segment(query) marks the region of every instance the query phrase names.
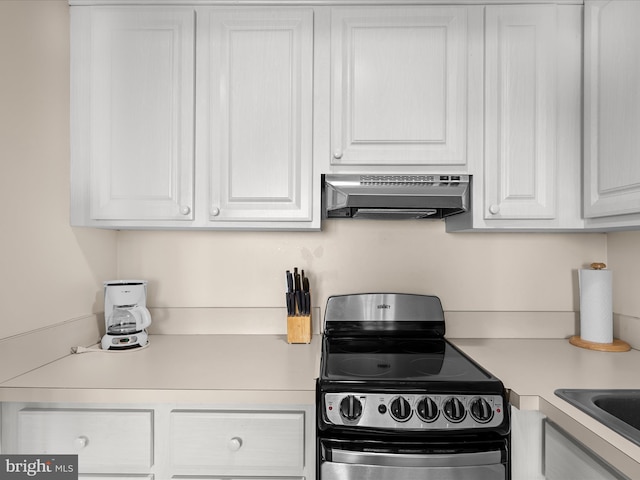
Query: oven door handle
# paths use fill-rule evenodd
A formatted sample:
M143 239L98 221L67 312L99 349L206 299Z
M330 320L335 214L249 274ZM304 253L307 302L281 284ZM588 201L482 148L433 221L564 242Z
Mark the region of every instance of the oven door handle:
M499 450L478 452L442 454L417 454L395 453L365 452L352 451L336 449L332 449L332 453L331 462L338 463L362 465L370 465L396 467L451 467L472 466L491 465L500 464L503 456Z

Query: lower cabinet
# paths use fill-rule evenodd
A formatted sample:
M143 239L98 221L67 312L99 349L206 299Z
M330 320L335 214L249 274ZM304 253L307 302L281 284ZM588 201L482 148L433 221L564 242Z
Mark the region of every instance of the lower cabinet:
M155 477L152 475L95 475L92 474L88 475L84 475L80 474L78 477L78 480L154 480Z
M269 471L296 474L304 469L304 412L272 412L203 411L181 410L171 412L170 443L171 470L179 473L206 474L222 473L229 474L263 474Z
M570 479L593 480L625 480L628 478L617 471L594 453L582 445L550 421L545 421L544 448L545 480L566 480Z
M132 471L149 469L153 464L153 410L60 409L56 408L31 408L27 407L17 411L17 452L28 454L78 454L78 467L80 471L102 471L109 470L117 458L118 469Z
M78 454L79 479L190 479L313 480L315 476L315 405L228 406L200 405L193 408L170 404L126 405L3 403L0 453L7 454L41 454L45 455Z
M545 417L541 412L533 410L520 410L512 406L511 409L511 468L512 480L545 480L543 472L543 425Z
M574 438L552 422L540 411L532 410L521 410L511 407L511 446L512 480L628 480L628 478Z

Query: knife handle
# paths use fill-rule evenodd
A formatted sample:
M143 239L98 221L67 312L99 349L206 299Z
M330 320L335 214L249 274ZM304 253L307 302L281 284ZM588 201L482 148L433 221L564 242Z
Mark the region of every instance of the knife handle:
M299 290L295 292L296 306L297 308L295 309L296 315L300 315L304 314L303 292Z
M287 292L286 295L286 301L287 313L290 317L291 316L295 314L295 301L293 292Z
M311 306L310 299L310 292L305 290L304 295L304 311L305 315L309 315L310 313Z

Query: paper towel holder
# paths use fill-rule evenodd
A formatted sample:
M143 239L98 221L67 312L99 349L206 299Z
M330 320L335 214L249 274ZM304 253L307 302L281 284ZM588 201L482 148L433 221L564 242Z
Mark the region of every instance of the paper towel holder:
M610 352L625 352L630 350L631 348L629 344L619 339L614 338L612 343L600 343L583 340L580 336L577 335L570 337L569 342L573 345L582 348L599 351ZM606 268L606 264L598 262L590 263L590 268L594 270L601 270Z
M573 345L582 348L606 352L628 352L631 348L629 344L619 339L614 338L612 343L599 343L583 340L580 336L577 335L570 337L569 342Z

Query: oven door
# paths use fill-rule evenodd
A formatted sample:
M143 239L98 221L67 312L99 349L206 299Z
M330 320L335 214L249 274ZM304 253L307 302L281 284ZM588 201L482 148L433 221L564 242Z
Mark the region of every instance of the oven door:
M498 443L491 446L485 445L470 448L468 444L459 450L449 445L444 449L441 445L435 448L424 445L420 447L388 444L385 448L377 446L373 449L363 443L354 443L345 448L340 443L320 440L320 480L505 480L509 478L508 456L506 446Z

